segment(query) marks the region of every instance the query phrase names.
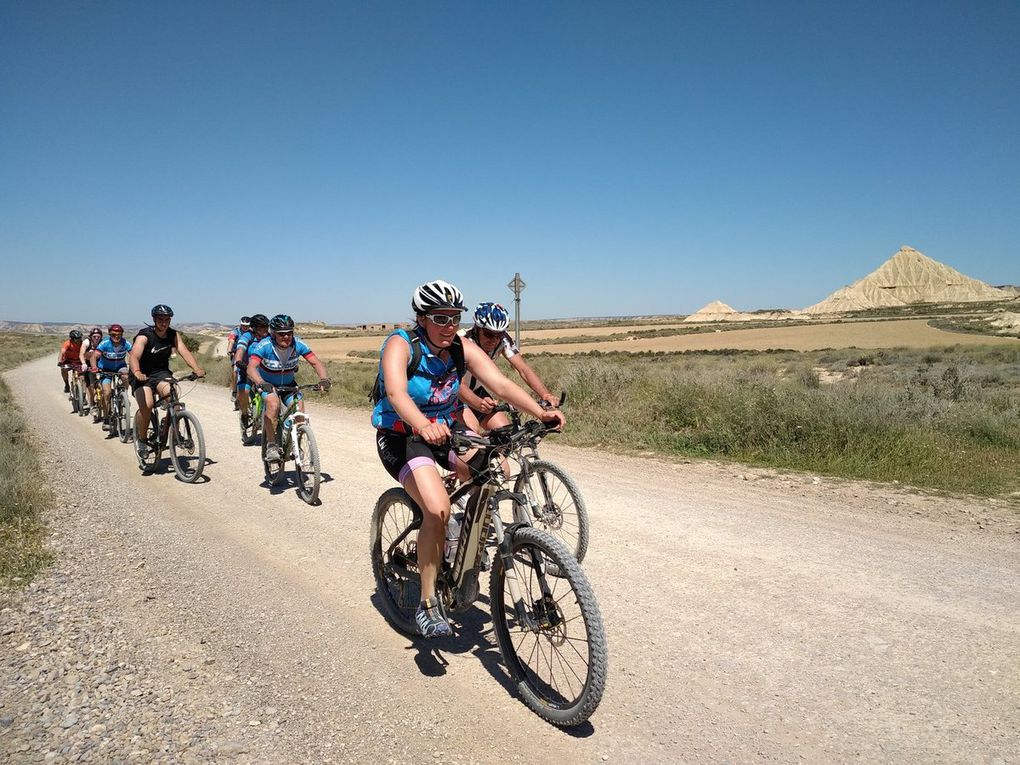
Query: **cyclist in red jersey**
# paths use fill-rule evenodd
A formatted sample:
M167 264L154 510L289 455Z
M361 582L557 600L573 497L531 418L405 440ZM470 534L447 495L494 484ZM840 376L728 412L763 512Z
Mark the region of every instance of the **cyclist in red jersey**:
M65 393L70 392L68 373L68 367L73 367L81 371L82 366L80 357L83 340L83 333L79 330L75 329L70 331L69 335L69 339L64 341L58 354L57 364L61 367L61 375L63 380Z

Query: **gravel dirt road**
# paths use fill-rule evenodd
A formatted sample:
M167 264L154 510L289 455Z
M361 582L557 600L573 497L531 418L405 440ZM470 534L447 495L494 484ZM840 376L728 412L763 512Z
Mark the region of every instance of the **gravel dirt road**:
M375 606L367 546L370 510L391 481L379 463L366 413L309 404L326 475L318 508L302 504L293 488L272 491L263 485L257 447L243 447L224 387L185 386L187 406L201 418L207 438L207 483L185 486L168 473L141 476L130 449L69 412L52 363L41 359L6 375L42 449L45 475L59 499L50 521L58 562L23 594L0 596L0 754L15 762L712 762L1008 762L1020 760L1020 527L1015 509L987 501L925 497L884 488L707 463L678 463L543 445L543 455L571 471L587 497L593 537L584 565L601 604L610 647L610 674L603 703L588 725L567 732L545 724L516 699L506 679L484 607L466 614L454 640L433 644L409 640L391 629Z

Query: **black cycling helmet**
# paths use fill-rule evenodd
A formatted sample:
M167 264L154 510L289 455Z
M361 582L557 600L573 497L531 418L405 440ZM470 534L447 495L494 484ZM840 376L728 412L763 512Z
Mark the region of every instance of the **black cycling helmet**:
M168 316L172 317L174 314L172 308L165 304L156 304L151 311L151 315L154 319L157 316Z
M250 325L252 328L259 327L269 327L271 321L264 314L258 313L250 317Z
M69 338L72 340L79 341L83 339L83 334L79 329L74 329L69 332Z
M250 326L251 317L247 316L242 316L240 319L240 326Z
M294 329L294 322L291 316L284 314L277 314L269 321L269 327L271 332L290 331L291 333Z

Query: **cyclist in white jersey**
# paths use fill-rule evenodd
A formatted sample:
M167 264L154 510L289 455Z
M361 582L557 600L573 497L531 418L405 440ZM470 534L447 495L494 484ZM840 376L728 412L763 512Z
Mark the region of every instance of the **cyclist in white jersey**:
M474 323L471 328L460 333L464 337L472 340L494 361L501 353L546 406L554 409L559 403L558 397L551 393L538 374L526 363L520 350L508 333L509 319L507 309L500 304L492 302L483 302L478 305L474 313ZM470 428L481 432L511 424L508 416L501 412L493 414L492 409L499 404L475 377L468 372L458 395L467 408L464 412L465 424Z

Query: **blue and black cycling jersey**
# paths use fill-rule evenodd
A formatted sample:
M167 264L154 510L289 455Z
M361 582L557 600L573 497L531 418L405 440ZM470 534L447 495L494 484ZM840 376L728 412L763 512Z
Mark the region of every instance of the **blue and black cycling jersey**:
M420 411L431 421L452 425L455 414L460 407L458 393L461 381L453 357L445 361L432 352L419 329L415 329L421 339L422 354L415 374L407 380L408 393ZM386 396L384 383L380 391L382 396L372 412L372 423L375 428L405 432L410 430L399 417ZM387 343L398 337L410 347L412 339L406 330L398 329L388 337L380 350L379 376L382 377L381 357Z
M93 349L99 353L97 367L104 372L115 372L127 366L126 357L132 347L132 343L123 338L119 344L114 344L110 338L106 337Z
M286 349L277 347L270 335L251 344L248 348L248 357L259 359L259 373L264 381L274 386L288 386L294 384L297 369L301 358L312 355L311 349L295 335L292 345Z

